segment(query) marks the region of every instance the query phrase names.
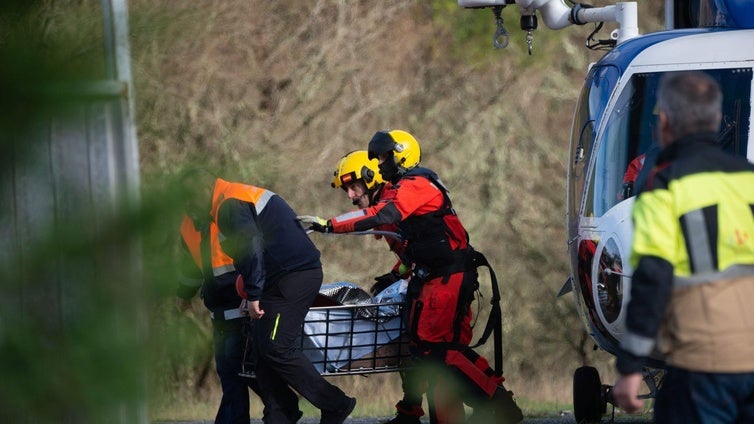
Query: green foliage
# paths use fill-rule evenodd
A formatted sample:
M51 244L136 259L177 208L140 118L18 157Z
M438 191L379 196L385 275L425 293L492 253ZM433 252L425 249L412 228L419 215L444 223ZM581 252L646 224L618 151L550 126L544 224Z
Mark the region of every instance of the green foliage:
M432 0L431 5L432 24L440 35L434 40L434 45L439 54L446 55L459 62L484 67L488 65L496 59L490 52L496 27L493 14L490 9L469 11L461 8L454 2L443 0Z
M144 320L133 306L142 304L141 294L134 280L128 250L133 242L131 235L138 233L138 221L124 217L101 223L106 230L102 232L88 231L72 222L49 229L39 228L37 240L26 243L23 250L16 251L4 258L0 289L9 299L4 301L0 324L0 359L4 379L0 385L0 416L3 422L67 422L96 423L106 420L125 405L137 406L144 390L145 345L143 341ZM94 222L90 211L80 211L82 222Z
M52 162L45 132L64 129L73 110L80 110L78 83L104 77L102 18L99 3L91 1L70 2L12 1L0 5L0 90L0 181L2 244L0 259L0 325L0 422L87 423L115 422L114 417L136 423L144 393L145 346L143 336L146 324L135 305L142 305L134 258L135 235L139 233L138 214L125 203L118 214L99 214L101 205L92 203L73 182L60 179L51 187L40 169ZM48 209L57 199L46 198L59 194L71 203ZM77 209L73 217L62 209L72 204Z

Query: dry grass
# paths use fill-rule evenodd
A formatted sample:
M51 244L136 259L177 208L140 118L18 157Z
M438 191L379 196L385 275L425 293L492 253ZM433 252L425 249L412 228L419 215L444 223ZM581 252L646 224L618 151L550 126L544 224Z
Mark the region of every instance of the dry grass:
M330 216L350 208L342 192L329 188L333 166L346 151L365 147L375 130L400 127L415 134L423 147L423 164L438 171L449 188L457 210L471 236L472 244L486 255L495 268L503 290L506 371L509 387L527 401L569 403L571 371L589 361L609 370L609 357L590 351L571 298L554 298L567 275L564 192L570 120L586 66L600 56L580 47L591 28L570 28L557 33L544 29L536 31L534 56L528 57L512 8L503 14L513 35L509 49L495 52L490 46L494 25L490 11L466 11L442 1L276 1L204 0L188 2L134 0L130 1L133 61L144 190L153 189L184 166L202 163L230 179L238 179L269 188L286 198L299 213ZM315 235L315 241L322 252L326 281L350 280L367 286L373 277L384 273L394 260L382 242L365 237ZM217 404L216 378L197 379L198 363L183 359L162 382L170 402L180 399ZM388 414L398 397L397 374L378 378L337 380L348 391L367 398ZM373 397L375 380L388 386L383 399ZM641 4L641 11L657 14L657 6ZM199 385L199 392L181 392L188 385ZM200 324L205 317L198 307L194 316ZM480 351L491 358L489 345Z

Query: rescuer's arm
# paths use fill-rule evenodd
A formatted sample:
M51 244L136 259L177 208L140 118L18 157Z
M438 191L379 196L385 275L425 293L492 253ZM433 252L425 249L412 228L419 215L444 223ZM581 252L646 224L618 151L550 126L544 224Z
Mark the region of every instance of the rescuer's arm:
M617 406L629 413L639 412L644 407L644 401L638 398L639 390L643 377L641 373L632 373L628 374L620 375L613 388L613 398Z
M400 184L382 192L380 200L375 206L339 216L330 220L333 232L342 232L361 231L373 228L380 225L397 224L407 217L417 214L419 215L437 210L443 205L443 195L439 188L423 177L408 177L401 180Z
M643 400L638 398L639 388L643 379L643 360L652 354L655 347L657 334L662 323L666 308L671 296L674 273L673 259L678 254L676 244L679 230L672 209L672 197L660 180L656 178L657 188L639 195L633 208L632 217L634 224L634 237L632 245L631 260L634 270L631 282L631 298L626 311L626 332L623 336L617 354L616 367L620 375L614 387L613 396L618 406L630 413L643 409Z
M334 233L342 233L368 230L380 225L399 223L402 217L395 204L390 201L385 203L380 203L373 207L354 211L340 215L329 220L330 227Z
M626 324L627 331L622 338L617 354L616 367L620 375L614 386L613 395L617 405L629 413L640 411L644 405L644 401L638 398L639 390L642 381L643 359L649 356L654 348L657 333L661 325L664 314L672 290L673 266L668 262L658 257L648 256L640 258L638 267L632 276L631 299L628 306Z
M627 306L626 323L626 333L621 341L621 351L618 356L617 367L621 374L640 372L642 368L640 360L650 355L655 346L656 337L664 316L665 310L671 295L674 272L674 263L678 254L677 242L680 228L674 213L672 195L658 178L653 185L657 188L638 195L632 213L634 225L634 235L630 260L635 270L631 280L631 299Z
M261 295L266 276L266 272L264 264L264 244L263 235L256 222L257 217L251 204L234 199L229 199L223 202L218 212L217 224L224 238L220 241L223 251L233 258L234 266L243 278L243 286L239 292L242 297L251 301L258 300Z
M655 341L672 291L673 268L671 264L663 259L649 256L640 258L638 267L632 276L631 299L627 307L626 324L626 333L621 341L621 351L617 356L617 369L622 374L642 372L642 359L650 355L655 346Z
M320 232L344 233L368 230L381 225L397 224L407 217L422 209L428 209L419 214L436 210L443 204L443 197L442 192L425 178L418 177L402 179L400 184L382 192L380 200L375 206L346 213L326 221L317 217L309 217L315 220L299 220L303 223L311 224L309 229Z
M352 211L327 220L317 216L297 216L298 220L304 228L313 231L324 233L344 233L368 230L384 224L394 224L401 221L401 216L396 207L391 203L383 203L373 207Z

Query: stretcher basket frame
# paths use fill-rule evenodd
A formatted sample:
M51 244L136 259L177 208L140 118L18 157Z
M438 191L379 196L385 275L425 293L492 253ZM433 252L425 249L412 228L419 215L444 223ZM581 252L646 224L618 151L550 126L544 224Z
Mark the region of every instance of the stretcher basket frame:
M410 366L409 340L405 332L406 324L405 302L386 302L373 304L318 306L310 308L305 320L302 324L302 336L297 341L297 346L323 376L363 375L402 371ZM246 331L241 376L254 378L250 331ZM384 311L388 308L398 312L385 316Z

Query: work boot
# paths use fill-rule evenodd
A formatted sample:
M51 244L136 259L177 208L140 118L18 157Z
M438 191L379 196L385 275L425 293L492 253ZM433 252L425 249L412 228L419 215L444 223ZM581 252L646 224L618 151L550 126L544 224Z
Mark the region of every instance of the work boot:
M397 411L396 416L392 419L383 423L384 424L421 424L420 417L424 415L424 412L420 405L413 405L402 400L395 405Z
M342 424L347 419L350 414L354 409L356 405L356 399L354 398L348 397L347 405L343 409L326 411L322 411L321 416L320 424Z
M501 384L493 395L492 399L494 412L498 423L507 424L512 424L521 422L524 417L521 409L518 407L513 398L513 392L508 390Z
M469 424L515 424L523 421L523 414L513 398L513 392L506 390L501 384L491 398L477 404L474 408L473 413L466 422Z

